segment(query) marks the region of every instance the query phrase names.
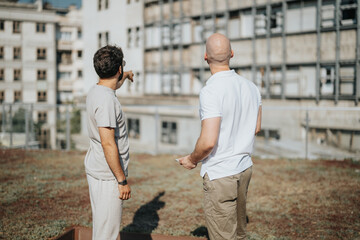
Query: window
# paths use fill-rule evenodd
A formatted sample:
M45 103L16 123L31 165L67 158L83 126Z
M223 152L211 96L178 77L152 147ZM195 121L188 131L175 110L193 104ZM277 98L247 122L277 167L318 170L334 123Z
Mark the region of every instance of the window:
M322 14L321 19L321 23L322 27L327 28L327 27L331 27L335 26L335 6L333 2L325 2L323 6L322 7L321 12Z
M282 9L280 8L273 8L272 11L270 18L270 28L272 33L280 33L282 29L283 26L282 21L283 23L283 18Z
M128 28L127 40L127 44L128 48L131 48L132 42L132 29L130 28Z
M341 67L340 70L339 79L340 77L340 88L339 93L340 91L340 95L351 95L355 94L355 68L351 66L347 66L349 67Z
M59 79L70 79L71 77L71 72L59 72Z
M80 29L78 29L77 33L77 37L78 39L82 39L82 30Z
M162 121L161 136L161 142L165 143L176 144L177 142L177 123L175 122Z
M38 93L38 100L37 98L38 102L46 102L47 100L47 95L46 91L38 91L37 95Z
M0 69L0 81L3 81L5 77L4 76L4 69Z
M5 29L5 21L4 20L0 20L0 31L4 31Z
M141 36L140 27L136 27L135 29L128 28L127 33L127 44L128 48L134 47L138 47L140 46L140 42Z
M109 32L105 32L105 45L108 45L109 43Z
M140 27L136 27L136 31L135 42L135 47L139 47L140 45L140 38L141 40L140 33L141 35L140 31Z
M13 24L13 33L20 33L21 31L21 23L18 21L14 21Z
M37 51L37 60L45 60L46 58L46 49L44 48L38 48Z
M38 112L37 116L38 114L38 123L46 123L47 121L47 112Z
M14 69L14 81L18 81L21 80L21 69Z
M321 74L320 87L320 91L321 95L332 95L334 94L335 84L335 70L334 66L327 66L322 68L321 69Z
M139 139L140 137L140 121L139 119L129 118L127 120L128 134L130 138Z
M98 36L98 48L101 48L102 46L102 33L99 33Z
M340 5L341 15L341 24L344 25L351 25L356 23L356 13L357 5L355 0L342 0Z
M58 57L57 61L62 64L72 64L72 54L71 56L72 52L70 51L62 51L57 53L57 59Z
M47 74L46 70L37 70L37 80L46 80L47 76Z
M101 11L103 9L108 9L109 7L109 1L107 0L98 0L98 11Z
M13 52L13 58L14 60L18 60L21 59L21 48L19 47L14 47Z
M0 59L4 59L4 47L1 46L0 49Z
M281 95L282 85L282 76L281 69L279 68L271 68L271 71L269 75L269 82L270 94L274 96L277 96Z
M105 32L103 33L99 33L98 36L98 44L99 48L100 48L109 44L109 32Z
M46 31L46 24L44 23L36 23L36 32L41 33L45 33Z
M14 91L14 102L21 102L21 91Z
M82 75L82 70L78 70L78 78L82 78L83 74Z
M317 5L316 1L307 1L301 0L303 1L292 1L288 3L288 7L285 13L288 20L286 23L286 30L289 34L291 32L312 31L316 31ZM330 12L325 12L323 17L331 15L331 9ZM325 1L322 2L325 3Z
M82 57L82 51L80 50L78 51L77 52L77 56L80 60Z
M258 10L257 15L255 17L255 34L258 35L264 35L266 34L267 20L266 10L264 9L262 10Z
M60 35L60 39L64 41L70 41L71 40L71 36L72 36L71 32L61 32Z
M3 103L5 99L5 92L4 91L0 91L0 103Z
M48 143L51 141L49 141L50 139L50 130L48 129L41 128L39 131L38 135L39 147L43 149L45 149L49 147Z
M140 91L140 74L141 73L137 72L136 73L135 79L137 79L135 83L135 91L138 92Z

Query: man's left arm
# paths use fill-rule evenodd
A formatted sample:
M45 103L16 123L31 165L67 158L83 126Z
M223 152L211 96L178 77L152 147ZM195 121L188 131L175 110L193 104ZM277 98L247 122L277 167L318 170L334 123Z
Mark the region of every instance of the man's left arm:
M118 82L116 88L117 89L119 89L123 84L126 79L128 79L132 82L134 81L133 79L134 75L132 71L131 70L129 71L124 72L122 79L119 81Z
M218 140L221 122L221 117L213 117L215 118L210 118L202 120L201 125L201 131L200 136L197 141L194 151L189 155L186 156L179 159L179 163L185 168L190 170L196 167L198 162L199 162L208 156L212 151L216 144Z

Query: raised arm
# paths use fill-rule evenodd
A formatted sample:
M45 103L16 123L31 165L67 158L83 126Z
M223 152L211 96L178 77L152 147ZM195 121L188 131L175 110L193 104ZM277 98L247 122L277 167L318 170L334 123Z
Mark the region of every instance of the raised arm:
M262 106L260 105L258 112L257 121L256 127L255 134L256 135L260 132L261 128L262 110Z
M111 170L115 176L118 182L122 182L126 179L125 175L120 163L119 154L117 146L115 140L115 130L114 128L104 127L99 127L99 132L101 140L102 148L103 148L106 160ZM118 185L120 195L119 196L120 199L125 200L129 199L131 196L131 192L130 188L128 184L124 185Z
M129 71L124 72L123 76L121 80L117 82L116 89L119 89L123 84L126 79L128 79L132 82L134 81L133 79L134 75L132 71L131 70Z

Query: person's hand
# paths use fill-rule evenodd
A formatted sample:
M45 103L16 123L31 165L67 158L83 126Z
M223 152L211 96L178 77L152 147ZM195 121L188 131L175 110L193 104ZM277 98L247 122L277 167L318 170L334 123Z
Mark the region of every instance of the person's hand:
M131 70L129 71L124 72L125 78L129 79L132 83L134 80L133 79L134 75L132 71Z
M197 164L198 163L194 164L191 160L191 159L190 155L187 155L187 156L180 158L179 157L179 161L180 165L181 165L185 168L189 170L196 168Z
M119 195L119 199L123 200L127 200L131 198L131 190L129 185L128 184L126 185L118 185L118 189L120 194Z

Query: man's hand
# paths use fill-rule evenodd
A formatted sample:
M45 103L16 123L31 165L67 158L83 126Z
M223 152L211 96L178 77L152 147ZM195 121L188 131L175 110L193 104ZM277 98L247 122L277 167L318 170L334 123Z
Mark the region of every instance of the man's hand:
M134 81L133 76L134 78L134 75L132 71L131 70L129 71L124 72L123 76L121 80L117 82L116 89L118 89L122 86L126 79L128 79L132 82Z
M198 163L193 163L191 160L191 156L189 155L186 156L179 159L180 166L181 165L185 168L189 170L196 168L197 164Z
M127 79L126 78L130 80L132 83L133 81L133 79L134 75L132 71L131 70L129 71L124 72L124 74L123 79Z
M131 198L131 190L129 185L128 184L126 185L118 185L119 193L120 193L119 195L119 199L123 200L127 200Z

